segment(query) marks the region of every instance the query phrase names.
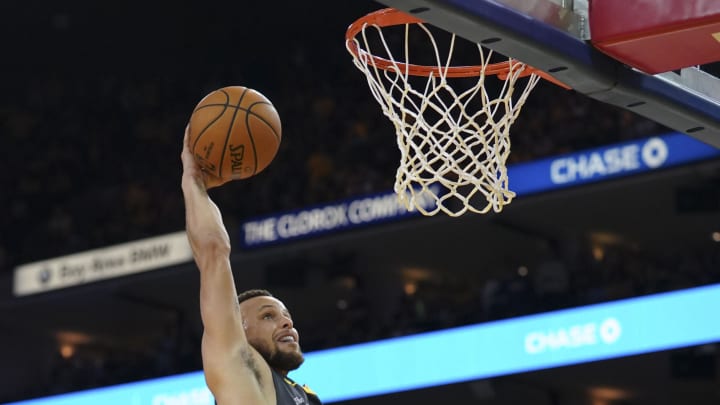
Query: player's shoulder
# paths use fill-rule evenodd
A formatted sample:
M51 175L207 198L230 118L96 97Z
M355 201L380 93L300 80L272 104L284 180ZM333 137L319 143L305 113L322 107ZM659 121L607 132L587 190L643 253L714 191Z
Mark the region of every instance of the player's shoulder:
M319 398L319 397L311 388L306 385L301 386L303 390L307 395L312 405L321 405L322 403Z
M318 395L308 386L304 384L300 387L306 392L306 394L312 395L316 397L318 397Z
M286 376L282 379L288 384L293 387L297 387L303 390L312 404L321 404L319 397L316 392L311 389L308 385L304 384L299 384L293 380Z

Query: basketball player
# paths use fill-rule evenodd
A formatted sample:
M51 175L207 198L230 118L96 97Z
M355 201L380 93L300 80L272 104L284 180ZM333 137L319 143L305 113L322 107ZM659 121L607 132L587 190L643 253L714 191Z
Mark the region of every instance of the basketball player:
M299 337L289 312L282 302L264 290L251 290L237 296L229 258L231 248L229 236L223 223L220 211L206 191L223 183L220 179L210 177L200 169L188 147L186 131L181 159L183 164L182 187L185 202L187 235L200 273L200 308L204 331L202 341L202 359L206 382L218 405L242 404L247 405L313 405L320 404L318 397L306 387L301 387L287 377L288 372L299 367L304 359L299 344Z

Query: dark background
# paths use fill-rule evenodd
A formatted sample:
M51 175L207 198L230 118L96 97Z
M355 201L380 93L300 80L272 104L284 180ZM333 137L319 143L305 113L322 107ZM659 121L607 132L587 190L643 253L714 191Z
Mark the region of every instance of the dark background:
M251 217L391 189L398 158L392 126L382 114L344 47L344 31L355 18L384 6L370 1L293 3L179 2L30 1L4 1L0 6L0 138L5 143L0 149L0 282L1 402L6 402L200 369L196 269L190 264L22 299L11 297L12 271L16 265L184 229L179 156L183 129L195 104L208 92L227 85L244 85L258 89L274 102L283 122L283 143L274 164L251 180L229 184L211 193L223 211L234 244L233 263L238 288L265 287L275 292L294 313L306 351L719 282L720 257L710 233L720 231L718 160L607 183L519 199L499 215L424 218L272 248L244 251L239 246L238 224ZM635 404L718 403L716 345L704 346L350 402L354 403L421 403L435 397L462 403ZM668 132L666 127L542 82L531 96L513 130L511 162L521 162L560 153ZM536 269L555 259L563 264L566 283L558 290L548 291ZM623 392L614 400L596 393L599 386ZM62 357L58 348L68 344L75 348L73 356Z

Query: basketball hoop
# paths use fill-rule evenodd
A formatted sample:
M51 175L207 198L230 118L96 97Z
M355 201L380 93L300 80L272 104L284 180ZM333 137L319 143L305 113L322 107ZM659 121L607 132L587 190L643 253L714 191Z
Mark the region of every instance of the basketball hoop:
M450 65L456 46L456 34L450 34L447 56L441 56L435 36L423 20L394 9L382 9L364 16L350 25L346 33L346 47L352 55L355 66L365 74L372 93L386 115L394 124L401 155L394 188L401 202L410 210L416 209L425 215L432 216L442 211L451 216L459 216L468 211L483 214L493 210L499 213L516 195L509 190L506 163L510 150L509 128L517 117L530 92L541 78L566 87L546 73L511 58L500 63L490 63L494 51L473 43L480 60L473 59L474 65L462 66ZM419 52L424 56L432 56L431 64L411 64L409 58L411 46L419 45L417 40L411 38L411 29L427 36L434 55L427 51ZM402 51L393 53L390 45L388 27L404 26L404 36L394 43ZM502 82L497 95L491 96L485 78L496 75ZM428 210L428 197L436 203ZM396 54L401 54L404 60L399 60ZM520 78L526 78L523 86ZM448 80L453 79L453 87Z

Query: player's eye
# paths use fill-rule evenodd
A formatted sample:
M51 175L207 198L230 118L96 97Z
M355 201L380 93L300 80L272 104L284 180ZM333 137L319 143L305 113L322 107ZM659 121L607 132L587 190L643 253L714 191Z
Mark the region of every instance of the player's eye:
M267 313L262 316L262 319L273 319L274 317L275 316L271 313Z

